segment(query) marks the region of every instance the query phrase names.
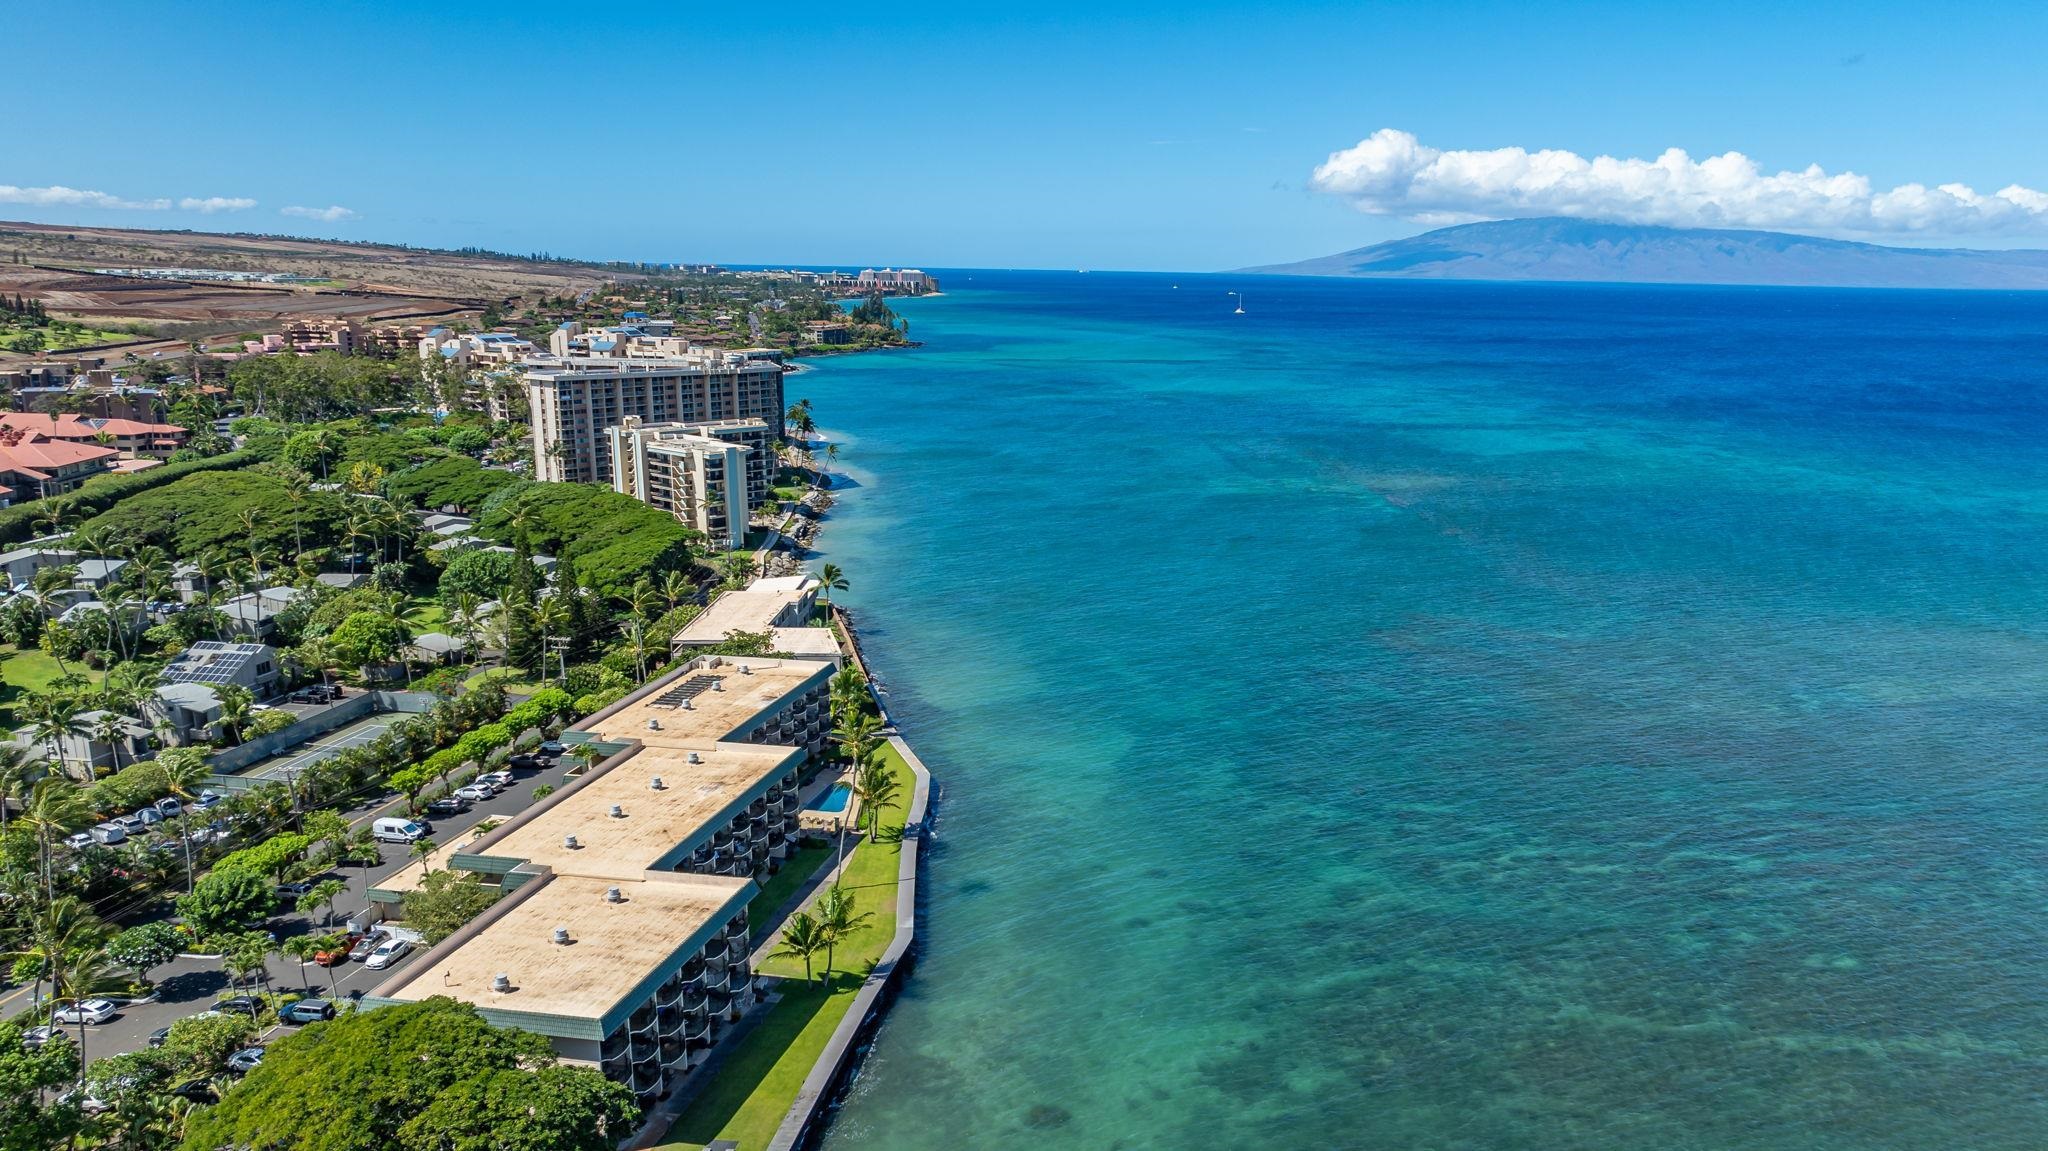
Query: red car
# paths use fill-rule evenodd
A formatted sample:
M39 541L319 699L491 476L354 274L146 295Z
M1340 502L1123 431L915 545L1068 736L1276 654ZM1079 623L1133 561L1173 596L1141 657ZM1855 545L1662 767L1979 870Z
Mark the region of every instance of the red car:
M362 934L351 932L341 936L341 941L336 947L316 952L314 958L317 965L324 967L333 967L347 962L352 948L362 940Z

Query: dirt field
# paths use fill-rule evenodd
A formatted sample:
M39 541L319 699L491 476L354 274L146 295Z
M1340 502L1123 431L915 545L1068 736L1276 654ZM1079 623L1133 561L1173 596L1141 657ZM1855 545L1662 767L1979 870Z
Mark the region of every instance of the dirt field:
M447 318L478 310L484 303L529 295L577 295L619 276L607 270L580 265L536 264L441 252L274 237L222 235L0 222L0 293L40 298L52 313L91 323L143 323L155 326L166 339L141 340L121 352L181 347L186 340L274 330L285 317L353 317L366 324ZM235 284L204 281L171 281L90 274L90 269L152 267L283 273L320 280L318 285Z

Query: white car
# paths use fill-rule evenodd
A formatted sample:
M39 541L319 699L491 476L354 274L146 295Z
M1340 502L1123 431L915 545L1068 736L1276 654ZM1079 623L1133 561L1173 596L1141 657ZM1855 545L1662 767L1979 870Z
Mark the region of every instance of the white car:
M476 782L482 784L486 784L500 791L507 789L513 784L514 778L510 771L498 770L478 775Z
M118 1006L111 1001L104 999L88 999L59 1009L53 1014L53 1022L60 1024L75 1024L100 1025L110 1020L118 1014Z
M409 954L412 949L412 944L406 940L394 938L386 941L376 947L364 961L364 967L373 970L380 970L390 966Z
M474 802L481 802L492 798L497 793L487 785L479 783L464 786L455 790L453 794L458 797Z
M260 1065L265 1053L265 1047L258 1046L245 1049L235 1053L226 1061L226 1066L229 1071L238 1074L246 1074Z

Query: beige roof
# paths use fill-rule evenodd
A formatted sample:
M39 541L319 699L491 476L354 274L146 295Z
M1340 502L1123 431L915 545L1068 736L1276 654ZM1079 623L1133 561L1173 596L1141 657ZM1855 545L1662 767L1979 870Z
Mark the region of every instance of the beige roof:
M417 889L427 870L447 870L451 856L465 849L477 838L465 831L449 841L440 844L428 857L424 867L417 861L410 862L396 872L375 883L374 890L398 894Z
M773 630L773 651L793 656L838 660L842 655L834 633L830 627L778 627Z
M578 724L574 730L589 732L608 743L635 740L651 745L701 748L704 744L745 734L742 729L824 669L829 676L832 664L816 660L731 658L721 661L719 666L687 670L612 713ZM672 689L689 687L694 682L705 689L691 696L688 707L661 702Z
M518 901L482 928L472 939L376 990L378 998L413 1001L444 994L487 1009L599 1020L635 990L663 958L694 937L734 915L754 886L748 879L674 874L627 882L560 875L547 880L529 894L517 891L507 898ZM505 994L491 990L495 975L508 974L513 990ZM556 927L569 927L573 942L566 946L552 942ZM609 886L622 887L623 903L608 903L604 894Z
M796 765L803 752L792 748L707 743L694 749L647 747L623 762L563 790L561 798L523 821L515 820L501 836L475 841L465 849L476 855L522 859L564 875L636 879L693 836L716 829L709 822ZM575 835L578 845L574 850L564 845L566 836ZM665 786L657 791L649 783L657 775ZM615 804L624 816L611 816ZM694 753L701 762L687 762Z
M780 623L782 615L801 600L807 591L816 589L816 581L807 577L780 577L756 580L745 589L728 591L720 595L676 635L675 642L684 645L713 645L723 642L728 633L736 631L755 632L769 631Z

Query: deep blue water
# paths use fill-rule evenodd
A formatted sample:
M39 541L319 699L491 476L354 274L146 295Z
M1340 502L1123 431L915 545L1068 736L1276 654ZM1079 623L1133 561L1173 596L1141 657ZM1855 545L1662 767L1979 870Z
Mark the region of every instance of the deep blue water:
M945 297L903 304L922 349L825 360L790 383L837 436L851 482L824 536L907 730L943 781L921 962L827 1144L834 1148L2036 1148L2048 1142L2048 797L2048 517L2048 299L2033 295L1403 283L977 272L944 275Z

